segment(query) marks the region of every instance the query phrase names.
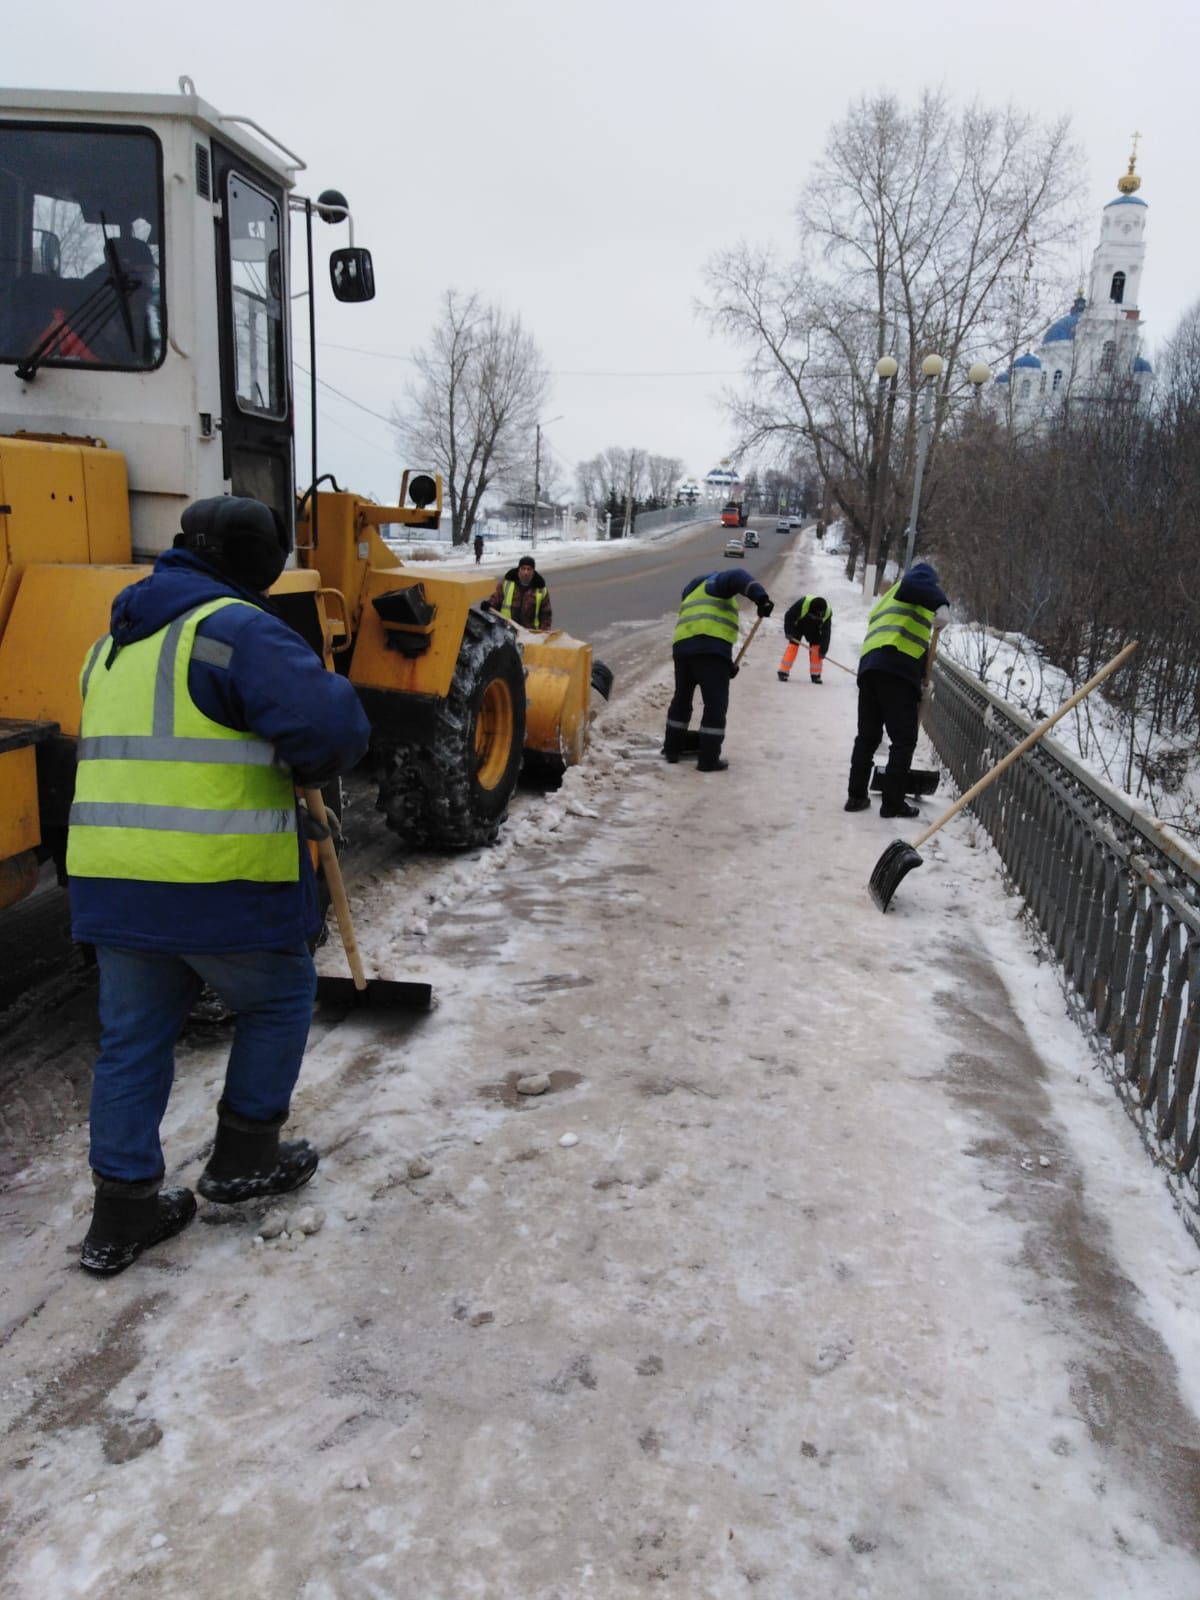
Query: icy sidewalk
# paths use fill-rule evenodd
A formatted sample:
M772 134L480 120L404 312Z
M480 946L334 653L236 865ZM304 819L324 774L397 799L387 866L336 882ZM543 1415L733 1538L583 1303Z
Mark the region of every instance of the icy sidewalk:
M84 1281L70 1264L86 1207L83 1132L73 1129L5 1196L13 1247L7 1293L4 1596L255 1595L322 1600L625 1600L630 1597L874 1600L1193 1600L1200 1588L1195 1454L1200 1263L1122 1112L1065 1017L1054 978L1036 965L970 818L955 821L883 918L866 897L866 877L896 825L841 811L856 695L849 675L778 684L779 617L761 630L733 687L728 773L706 777L657 757L668 691L667 627L659 682L604 712L593 758L492 850L449 866L430 904L405 903L404 873L377 873L354 897L372 966L433 978L440 1009L400 1035L386 1022L319 1020L293 1122L327 1151L316 1183L284 1211L288 1237L257 1241L266 1210L196 1226L108 1286ZM184 1053L166 1133L180 1176L193 1178L209 1128L221 1051L193 1043ZM864 609L823 555L795 583L832 600L835 658L853 663ZM517 1077L548 1074L542 1096L519 1095Z

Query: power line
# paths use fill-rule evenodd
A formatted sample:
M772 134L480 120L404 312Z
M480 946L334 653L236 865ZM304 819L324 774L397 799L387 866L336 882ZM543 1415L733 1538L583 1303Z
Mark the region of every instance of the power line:
M682 378L705 377L739 377L745 375L743 369L691 369L669 370L607 369L549 369L549 375L553 377L614 378ZM345 345L317 340L322 348L360 354L381 359L413 363L416 359L415 355Z
M315 381L319 386L336 395L341 399L390 426L394 426L393 419L378 412L360 402L318 376ZM294 357L294 364L305 376L312 377L311 371Z

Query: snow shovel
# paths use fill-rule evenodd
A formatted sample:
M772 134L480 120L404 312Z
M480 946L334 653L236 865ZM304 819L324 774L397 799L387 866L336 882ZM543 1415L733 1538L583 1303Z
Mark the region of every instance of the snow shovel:
M353 927L349 905L325 805L319 789L307 788L303 791L309 814L318 829L317 845L319 857L334 908L343 945L352 977L317 975L317 1001L341 1007L362 1007L376 1009L429 1009L432 997L431 984L365 977Z
M1125 662L1139 646L1134 640L1078 690L1055 712L1039 724L1012 750L1000 760L910 845L902 840L894 840L885 850L877 862L869 880L869 893L881 911L886 913L897 888L907 874L923 863L917 849L1043 737L1050 728Z
M940 771L933 769L910 769L905 780L904 793L916 797L931 795L936 791L940 780ZM874 766L870 788L872 792L880 792L883 787L884 770L878 766Z

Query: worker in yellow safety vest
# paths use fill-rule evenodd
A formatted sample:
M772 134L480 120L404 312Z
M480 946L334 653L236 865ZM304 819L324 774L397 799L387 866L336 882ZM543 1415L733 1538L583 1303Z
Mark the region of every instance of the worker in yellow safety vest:
M536 570L536 563L530 554L521 557L517 566L508 570L497 582L490 600L491 608L506 618L532 631L549 631L552 626L552 612L549 591L544 579Z
M738 669L732 657L739 630L737 596L744 596L755 604L760 617L769 616L774 606L765 589L745 568L731 568L696 577L685 586L672 642L675 688L667 713L663 752L668 763L677 763L684 750L696 689L702 694L702 717L699 729L697 770L703 772L725 771L729 764L721 755L726 726L730 684Z
M931 564L917 563L877 601L869 616L858 667L858 727L851 758L846 811L855 812L869 808L869 785L874 754L886 729L890 744L889 757L882 781L880 816L915 818L919 810L904 797L919 727L919 710L925 666L935 630L949 621L949 604Z
M205 983L236 1016L212 1151L196 1187L210 1201L235 1203L292 1190L312 1178L319 1154L307 1141L279 1141L305 1048L316 985L310 948L323 920L307 843L300 829L295 787L325 784L350 768L365 754L371 729L351 684L325 668L309 644L277 615L265 595L286 562L286 537L271 508L252 499L218 496L187 508L175 548L160 556L151 575L121 591L113 603L110 632L90 650L81 673L82 717L67 852L73 936L96 949L102 1035L90 1099L90 1158L96 1196L80 1264L100 1276L123 1271L145 1249L181 1231L197 1208L190 1188L163 1189L164 1161L159 1132L173 1080L175 1040Z

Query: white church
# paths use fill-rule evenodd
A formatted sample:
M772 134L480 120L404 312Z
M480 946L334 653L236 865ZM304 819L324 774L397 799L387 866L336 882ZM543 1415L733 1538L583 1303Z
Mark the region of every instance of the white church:
M1119 398L1140 406L1148 401L1153 378L1151 363L1142 355L1139 298L1144 265L1147 204L1137 194L1142 179L1136 172L1136 144L1127 171L1117 182L1119 194L1103 208L1099 243L1094 251L1087 293L1081 289L1069 311L1050 324L1037 348L1022 355L993 381L991 398L998 414L1010 416L1014 425L1035 427L1064 405L1110 404Z

